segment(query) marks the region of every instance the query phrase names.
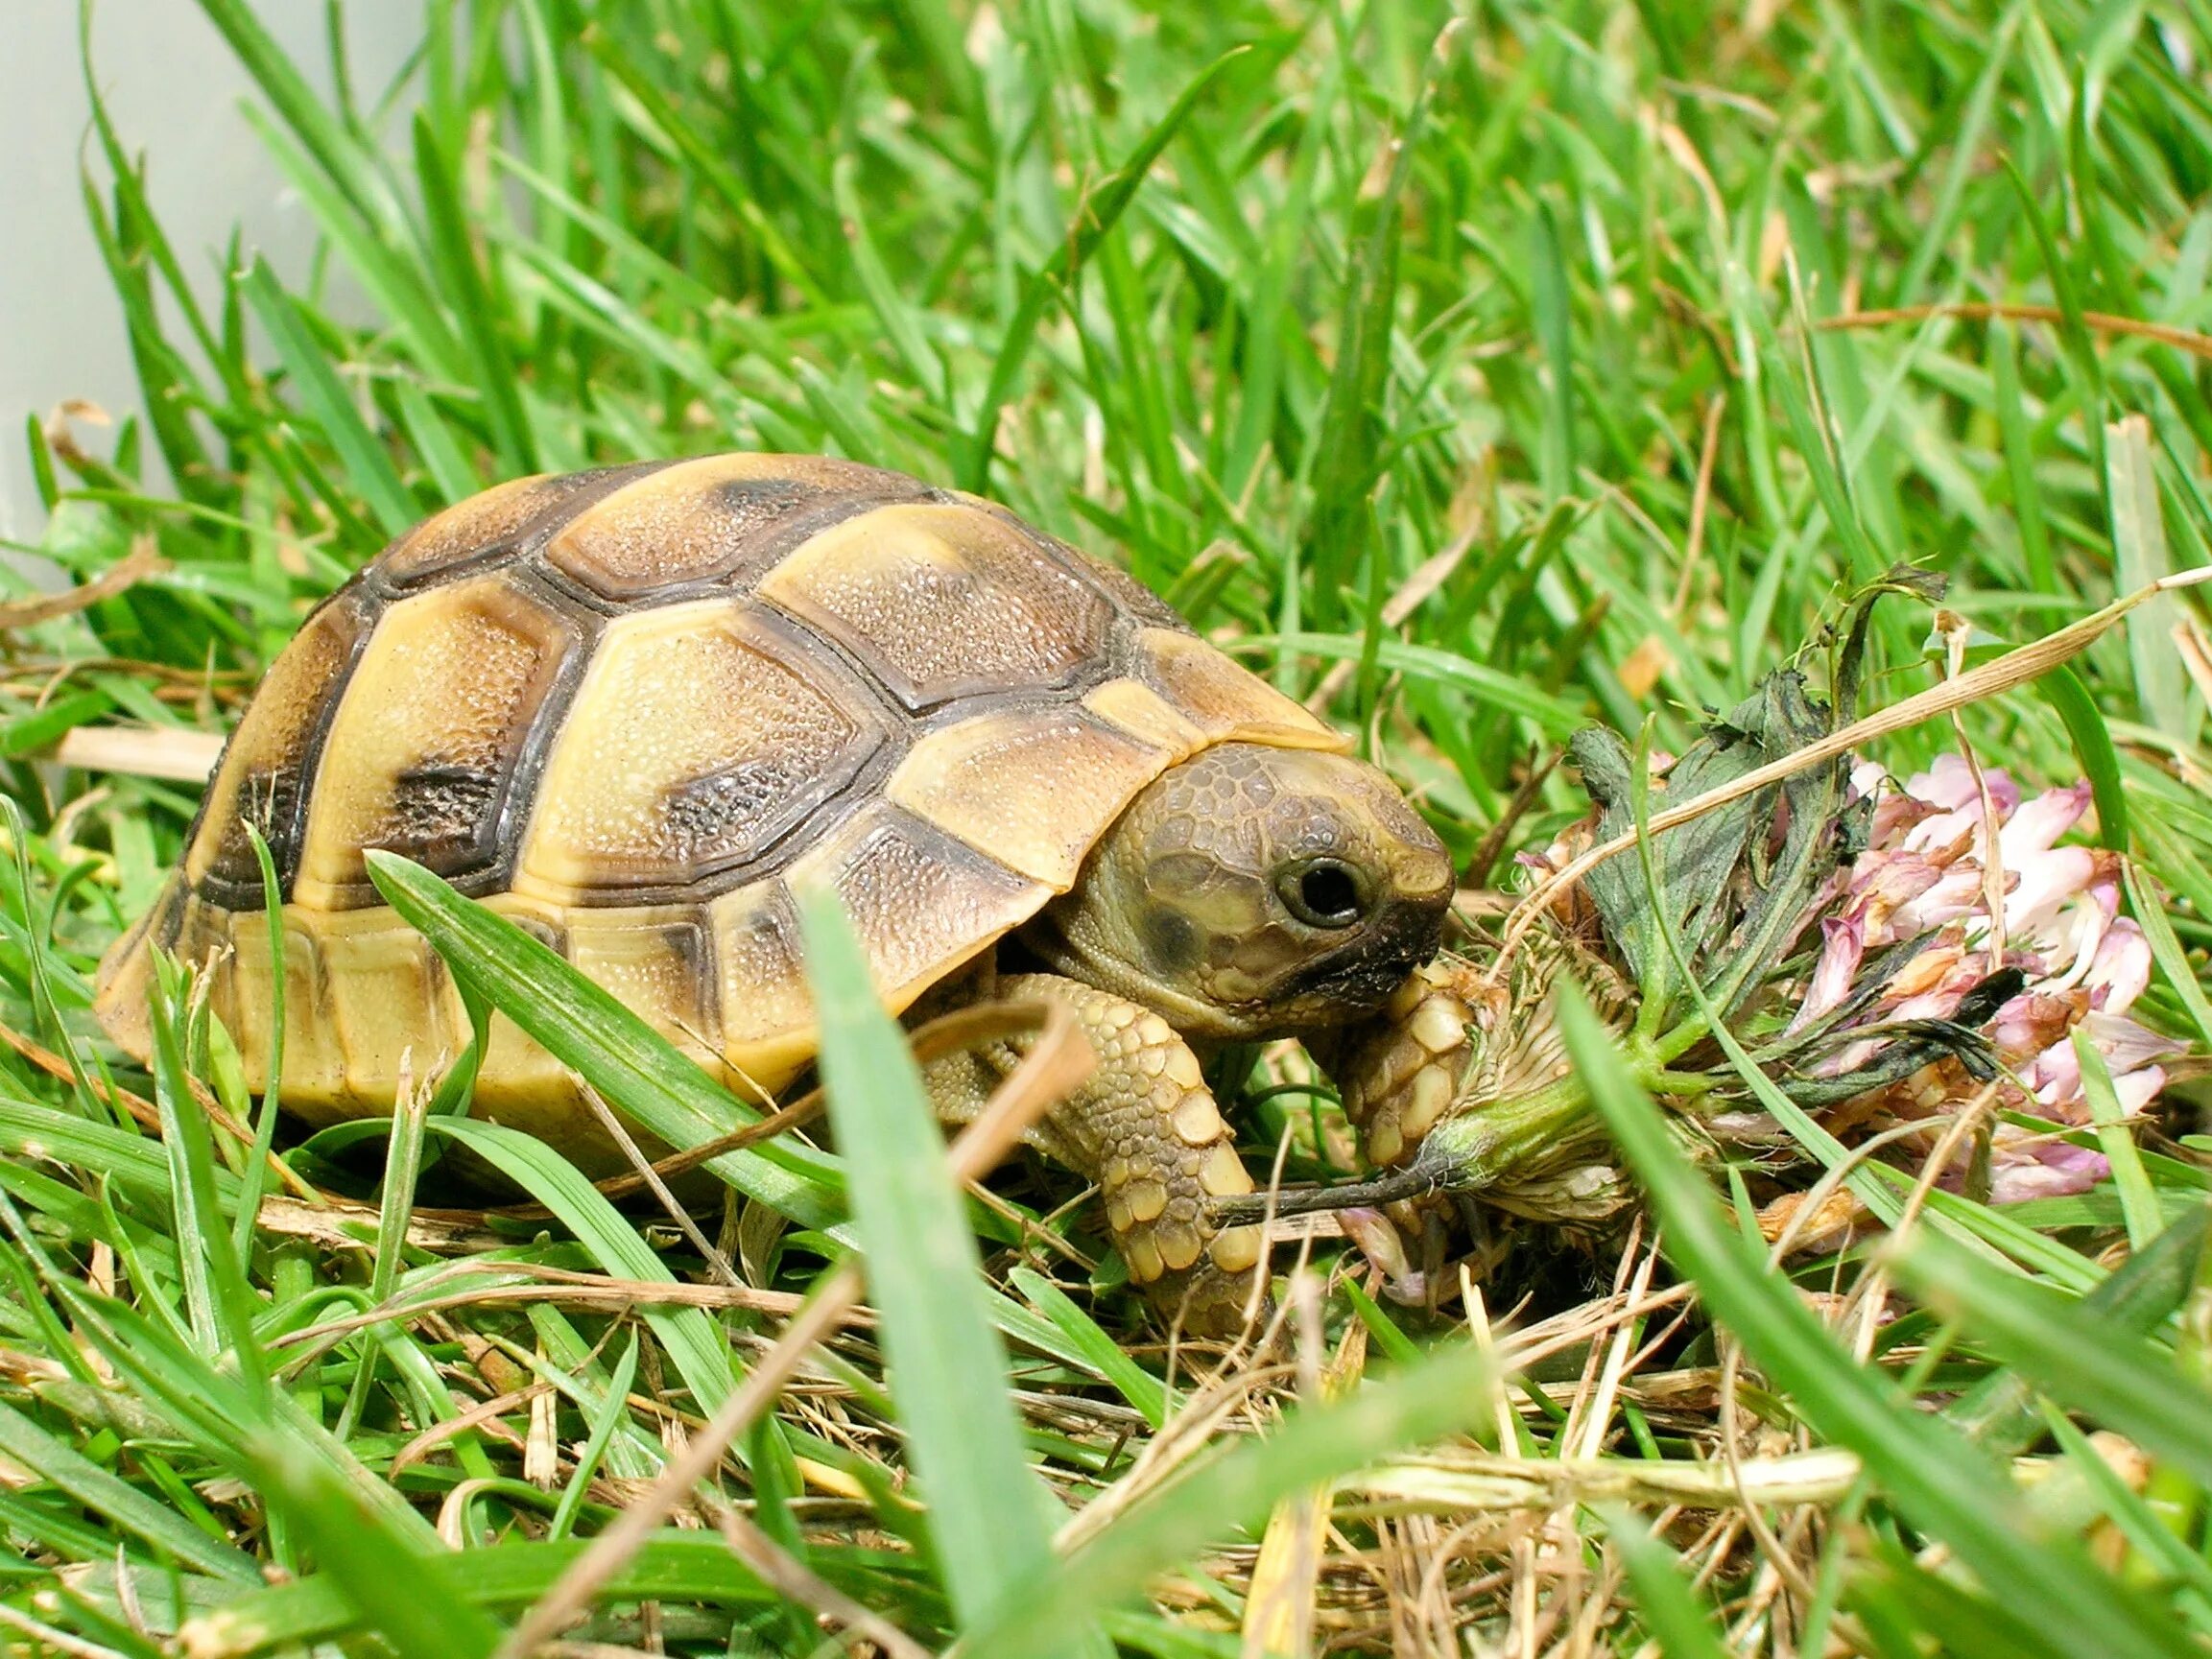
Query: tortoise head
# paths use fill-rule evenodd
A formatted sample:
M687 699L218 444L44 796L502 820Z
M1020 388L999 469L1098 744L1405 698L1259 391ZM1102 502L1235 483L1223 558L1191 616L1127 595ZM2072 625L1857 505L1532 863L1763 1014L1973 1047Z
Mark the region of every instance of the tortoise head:
M1439 840L1379 770L1339 755L1238 743L1213 747L1167 771L1135 798L1094 849L1076 887L1032 925L1027 941L1059 971L1154 1007L1189 1038L1229 1040L1300 1034L1371 1013L1437 947L1453 887L1452 863Z

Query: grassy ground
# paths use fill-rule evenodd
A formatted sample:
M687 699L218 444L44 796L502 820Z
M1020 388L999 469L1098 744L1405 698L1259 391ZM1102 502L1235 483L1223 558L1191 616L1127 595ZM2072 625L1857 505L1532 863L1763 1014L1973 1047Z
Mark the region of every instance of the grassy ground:
M86 1014L90 964L153 894L196 802L193 788L36 765L72 727L120 723L221 730L312 601L430 509L515 473L733 446L844 453L983 491L1128 566L1258 668L1364 734L1463 857L1539 842L1583 805L1568 772L1530 773L1592 717L1677 750L1896 560L1942 574L1983 649L2042 635L2165 570L2206 562L2212 416L2200 371L2212 254L2212 12L2198 4L1594 4L1144 6L1126 0L441 4L403 94L347 83L320 102L235 0L201 0L258 80L257 124L328 239L320 281L291 293L241 253L216 306L143 206L143 159L94 134L92 205L132 330L150 416L119 432L29 422L53 522L38 550L85 585L75 609L0 609L0 747L15 809L0 866L0 1626L38 1653L489 1652L729 1400L797 1355L784 1323L850 1237L826 1232L849 1185L860 1231L981 1252L983 1278L922 1274L923 1250L875 1252L874 1321L844 1326L718 1465L721 1490L648 1534L568 1639L573 1652L816 1653L857 1617L889 1653L1284 1652L2197 1653L2212 1634L2202 1147L2184 1080L2153 1149L2091 1195L1995 1213L1961 1198L1894 1257L1861 1244L1764 1271L1591 1031L1568 1033L1665 1233L1496 1232L1474 1256L1506 1346L1467 1337L1481 1305L1384 1312L1319 1242L1274 1358L1163 1351L1067 1187L1034 1170L964 1221L933 1160L736 1157L718 1245L464 1121L401 1121L391 1164L325 1138L290 1153L283 1193L194 1102L195 1067L238 1120L251 1115L189 1015L154 1078L121 1070ZM2179 596L2044 682L1961 711L1975 749L2035 784L2098 776L2102 836L2135 858L2133 895L2171 925L2146 1017L2211 1041L2212 850L2201 604ZM546 1011L618 1104L699 1140L737 1110L426 890L415 901L502 1006ZM894 1046L858 1005L833 1030L835 1108L893 1148L911 1126ZM552 1218L411 1207L431 1154L457 1139L517 1176ZM1324 1174L1334 1109L1275 1094L1248 1112L1250 1155ZM1927 608L1893 604L1876 626L1877 704L1934 683ZM1899 774L1958 740L1942 722L1886 740ZM377 320L339 326L321 297L342 275Z

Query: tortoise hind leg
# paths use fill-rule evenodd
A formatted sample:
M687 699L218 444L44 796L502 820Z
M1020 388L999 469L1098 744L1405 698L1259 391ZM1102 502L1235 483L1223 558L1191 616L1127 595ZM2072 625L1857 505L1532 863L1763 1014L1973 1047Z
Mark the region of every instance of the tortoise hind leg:
M1099 1060L1084 1084L1049 1110L1025 1137L1031 1145L1100 1186L1111 1236L1136 1282L1163 1313L1203 1335L1229 1335L1241 1325L1260 1250L1256 1227L1217 1230L1207 1218L1210 1198L1249 1193L1253 1186L1188 1046L1159 1016L1132 1002L1059 975L1034 974L1003 977L996 987L1003 997L1058 1002L1072 1011ZM941 1117L957 1122L972 1117L992 1085L1017 1063L1028 1042L1015 1038L984 1052L953 1055L924 1066L925 1077Z

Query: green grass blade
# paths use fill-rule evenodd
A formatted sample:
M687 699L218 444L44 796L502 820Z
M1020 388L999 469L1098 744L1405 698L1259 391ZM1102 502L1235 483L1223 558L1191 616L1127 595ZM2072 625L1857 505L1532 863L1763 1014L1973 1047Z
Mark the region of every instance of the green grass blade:
M2196 1283L2207 1235L2212 1233L2212 1205L2197 1203L2082 1297L2083 1313L2107 1319L2129 1336L2145 1336L2182 1304ZM1998 1457L2019 1456L2041 1435L2042 1428L2030 1383L2014 1370L1995 1371L1945 1408L1944 1416Z
M1675 1553L1651 1533L1640 1519L1627 1511L1605 1511L1607 1532L1627 1573L1644 1621L1667 1659L1725 1659L1726 1650L1710 1619L1680 1573Z
M928 397L941 404L946 396L942 363L930 346L911 300L900 292L876 247L855 181L857 163L853 156L839 156L832 173L833 189L860 286L913 381Z
M2103 846L2124 852L2129 844L2129 818L2118 753L2103 715L2081 677L2071 667L2062 665L2034 680L2034 688L2063 722L2091 788L2098 818L2098 838Z
M2099 1572L2077 1545L2029 1538L2010 1520L2017 1508L2004 1477L1972 1442L1917 1412L1888 1380L1858 1365L1726 1220L1673 1141L1660 1110L1634 1081L1608 1033L1581 994L1570 987L1560 999L1561 1027L1571 1055L1622 1150L1644 1181L1672 1254L1696 1278L1702 1297L1818 1433L1860 1454L1869 1471L1915 1525L1947 1543L1994 1597L2032 1623L2050 1659L2092 1651L2118 1656L2180 1655L2192 1647L2158 1608ZM1977 1284L2023 1290L1975 1262ZM1963 1250L1948 1245L1944 1259L1955 1271L1970 1259Z
M1238 47L1217 59L1195 78L1114 173L1101 182L1053 256L1024 282L1021 299L995 354L975 423L956 457L956 477L963 489L981 492L988 483L1001 413L1010 401L1052 296L1069 284L1132 201L1158 158L1191 116L1202 95L1247 48Z
M464 1145L510 1177L553 1213L582 1242L604 1269L619 1277L655 1283L675 1284L675 1275L630 1223L567 1160L535 1137L496 1125L464 1118L440 1117L423 1121L428 1133ZM641 1308L638 1313L665 1347L703 1415L712 1413L733 1385L728 1344L712 1318L699 1307Z
M176 1238L200 1244L178 1251L194 1332L208 1356L227 1348L247 1385L257 1393L267 1387L266 1363L252 1326L258 1303L222 1218L216 1184L212 1135L204 1113L191 1093L176 1015L185 1007L184 975L172 959L158 958L151 1011L155 1055L155 1097L171 1168Z
M368 856L372 880L403 918L426 936L457 976L599 1091L608 1103L677 1149L694 1146L756 1122L758 1118L624 1006L529 933L458 893L429 871L392 855L372 851ZM705 1166L737 1188L809 1227L828 1226L842 1218L842 1196L831 1161L785 1145L722 1154Z
M1480 703L1526 718L1550 736L1567 735L1589 722L1587 710L1548 692L1526 679L1458 653L1428 646L1384 637L1375 644L1375 659L1382 667L1463 691ZM1293 632L1251 635L1247 643L1254 650L1270 646L1293 652L1304 652L1332 659L1359 661L1368 647L1361 634Z
M255 9L246 0L198 0L202 11L224 36L269 100L357 211L386 234L397 231L403 223L394 200L369 157L325 103L315 92L260 20Z
M593 1415L584 1447L576 1455L573 1470L548 1528L547 1537L556 1541L568 1536L588 1487L629 1410L628 1397L635 1375L639 1351L638 1339L634 1334L615 1365L603 1407Z
M202 1572L238 1583L260 1584L261 1573L250 1556L200 1529L61 1442L13 1407L0 1401L0 1453L44 1479L87 1509Z
M397 536L420 516L382 444L369 429L336 375L328 358L313 339L290 298L281 290L266 265L256 261L243 279L247 297L283 360L306 414L317 422L344 462L350 485L367 504L386 537Z
M457 192L453 168L427 114L418 112L414 125L416 171L427 218L427 243L431 267L458 317L461 334L474 370L473 384L485 402L492 445L503 476L518 476L538 471L538 447L518 390L515 367L501 338L498 315L474 251L474 243Z
M1531 274L1534 319L1545 360L1549 382L1540 438L1540 484L1546 498L1556 500L1572 492L1577 472L1574 426L1574 366L1569 286L1557 222L1549 201L1539 201L1531 222Z
M437 408L424 389L411 378L395 382L392 392L402 425L430 476L440 500L457 503L478 492L485 485L452 427Z
M2165 1227L2165 1219L2104 1055L2085 1028L2077 1025L2070 1039L2081 1070L2082 1090L2098 1133L2099 1144L2107 1159L2120 1198L2130 1249L2142 1250Z
M2081 1475L2104 1509L2147 1564L2188 1591L2180 1600L2181 1611L2201 1639L2212 1624L2212 1564L2190 1548L2148 1494L2138 1493L2061 1410L2047 1406L2042 1415L2055 1442Z
M302 1581L272 1587L189 1619L183 1629L186 1652L235 1655L305 1651L316 1644L340 1641L369 1623L331 1575L320 1575ZM649 1538L632 1560L607 1586L608 1597L631 1601L660 1600L745 1608L770 1604L774 1599L715 1535L667 1530ZM586 1547L583 1540L519 1541L467 1554L465 1572L451 1574L445 1586L460 1603L472 1608L517 1610L542 1596Z
M2138 415L2116 422L2108 435L2107 454L2115 557L2114 581L2117 593L2131 593L2173 573L2173 567L2147 421ZM2146 721L2169 737L2185 743L2194 739L2198 723L2191 717L2189 677L2171 636L2182 614L2179 596L2165 595L2149 602L2129 623L2126 641L2137 696Z
M2030 581L2037 591L2054 594L2062 592L2053 555L2031 423L2026 414L2020 378L2017 328L2006 320L1995 320L1989 324L1988 344L1995 406L2020 541Z
M1166 1422L1168 1406L1166 1390L1158 1379L1149 1374L1055 1284L1030 1268L1016 1268L1008 1276L1016 1289L1076 1345L1089 1363L1156 1430Z
M397 338L420 369L437 379L465 385L468 361L434 291L430 274L388 242L359 215L331 178L284 128L262 111L250 107L244 112L277 170L299 196L334 252L397 332Z
M242 1449L267 1501L282 1509L311 1550L318 1565L338 1586L362 1623L383 1636L397 1652L421 1659L486 1659L499 1644L502 1628L460 1591L464 1575L440 1554L409 1550L359 1490L316 1459L297 1457L293 1441L272 1429L250 1434Z
M2143 929L2163 975L2196 1026L2200 1041L2212 1046L2212 1004L2181 946L2167 910L2170 901L2153 887L2144 867L2130 861L2124 870L2131 913Z
M140 1201L168 1202L175 1173L161 1142L107 1123L92 1122L51 1106L0 1095L0 1154L29 1162L48 1158L97 1171ZM238 1177L219 1167L212 1172L215 1199L223 1214L235 1213L240 1189Z
M1047 1525L1054 1506L1030 1469L1008 1386L1006 1353L983 1304L980 1260L918 1071L894 1021L883 1010L856 936L831 894L815 892L799 896L809 979L823 1031L820 1067L854 1196L854 1221L866 1258L872 1304L879 1310L892 1392L929 1512L930 1532L954 1609L963 1627L982 1627L1011 1603L1023 1586L1052 1570Z
M1898 1271L1915 1292L2068 1407L2088 1413L2185 1471L2201 1485L2212 1486L2212 1397L2177 1368L2172 1356L2143 1336L2049 1288L2005 1276L1963 1259L1950 1242L1920 1236L1899 1257Z
M271 962L274 965L267 1012L269 1027L266 1055L266 1076L271 1080L253 1120L254 1139L241 1174L241 1190L233 1228L233 1251L241 1262L250 1260L253 1226L258 1216L277 1125L285 1042L286 942L281 887L270 848L258 826L248 820L245 827L260 870Z

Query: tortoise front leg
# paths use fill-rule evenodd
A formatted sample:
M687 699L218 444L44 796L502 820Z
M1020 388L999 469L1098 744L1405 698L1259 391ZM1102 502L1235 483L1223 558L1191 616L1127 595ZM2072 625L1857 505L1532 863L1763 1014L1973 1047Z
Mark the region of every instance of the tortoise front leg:
M1478 1022L1477 1010L1465 998L1462 978L1451 963L1439 960L1418 970L1402 984L1381 1015L1340 1038L1326 1067L1339 1086L1344 1112L1359 1132L1367 1162L1380 1170L1399 1165L1417 1152L1428 1134L1452 1107L1471 1059L1469 1031Z
M1260 1261L1260 1234L1254 1226L1218 1229L1208 1216L1210 1199L1250 1193L1254 1188L1188 1045L1156 1014L1122 997L1056 974L1002 977L996 989L1009 999L1051 1001L1067 1007L1091 1044L1099 1064L1082 1087L1051 1108L1024 1138L1038 1149L1099 1186L1113 1238L1134 1280L1170 1317L1180 1311L1189 1328L1206 1335L1229 1334L1241 1325L1253 1270ZM954 1122L971 1119L994 1084L1016 1065L1031 1040L1018 1038L925 1064L924 1076L941 1117Z

